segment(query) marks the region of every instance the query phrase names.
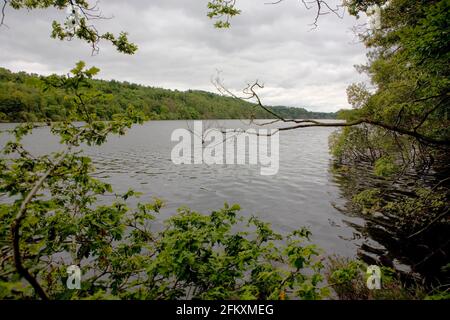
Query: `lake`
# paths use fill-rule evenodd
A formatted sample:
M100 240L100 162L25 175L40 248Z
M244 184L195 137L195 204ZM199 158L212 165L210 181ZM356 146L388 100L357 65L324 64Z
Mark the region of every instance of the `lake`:
M192 121L179 121L153 121L140 126L134 126L124 137L111 136L106 144L94 148L84 147L85 153L93 158L96 169L95 176L112 184L115 192L126 192L130 187L142 193L140 201L157 197L166 201L166 207L162 210L160 221L175 213L177 208L184 206L203 213L207 213L221 208L225 202L240 204L244 216L254 215L271 223L275 231L286 233L304 226L312 232L312 240L328 254L337 254L354 258L362 247L375 247L382 250L382 246L359 232L355 226L364 226L364 220L344 213L336 209L344 205L346 201L336 178L330 170L331 158L328 146L328 138L335 129L326 127L306 128L281 132L279 137L280 147L279 171L276 175L264 176L260 174L260 167L253 165L174 165L171 160L171 152L176 143L171 141L171 135L174 130L180 128L192 128ZM48 128L41 128L25 139L25 144L32 153L40 154L58 150L58 140L49 133ZM225 128L249 128L248 121L231 120L204 121L204 127ZM0 124L0 130L11 127L13 124Z

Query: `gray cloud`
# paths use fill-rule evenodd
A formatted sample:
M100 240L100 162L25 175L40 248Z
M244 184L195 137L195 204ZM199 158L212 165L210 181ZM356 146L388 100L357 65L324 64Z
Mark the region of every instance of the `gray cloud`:
M329 15L320 17L318 29L312 30L310 24L314 19L314 12L307 10L294 0L287 0L278 5L265 5L263 0L254 1L240 0L242 14L232 20L232 29L220 30L213 28L213 22L206 17L206 0L152 0L133 0L129 1L109 0L99 3L104 15L114 18L96 21L97 28L101 31L129 31L131 40L139 45L139 51L133 56L121 55L105 42L101 44L100 54L92 57L89 46L76 40L69 42L60 42L49 38L52 20L64 21L64 13L53 9L32 11L8 9L6 19L7 28L0 28L0 53L1 65L15 71L21 70L43 74L56 73L66 73L79 59L101 68L101 78L123 80L154 86L176 89L197 89L216 91L210 80L217 70L221 70L224 81L228 88L239 92L248 83L257 79L265 84L265 88L260 92L266 104L305 107L311 110L334 111L347 106L345 89L350 83L364 79L352 66L366 61L364 47L355 41L355 37L350 29L357 22L347 15L342 19Z

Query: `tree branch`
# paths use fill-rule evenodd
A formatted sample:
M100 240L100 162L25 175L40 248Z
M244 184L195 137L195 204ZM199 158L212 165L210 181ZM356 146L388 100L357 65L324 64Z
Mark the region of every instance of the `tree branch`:
M392 125L387 124L382 122L363 118L361 119L350 122L336 123L323 123L312 120L303 120L306 122L316 122L314 123L300 124L295 126L287 127L278 129L281 131L290 130L299 128L312 127L344 127L355 126L363 123L370 124L376 126L395 132L413 137L420 141L431 144L443 146L450 146L450 140L440 140L425 136L416 132L417 131L412 131L399 127Z
M422 233L428 229L435 223L446 216L450 211L450 209L448 209L433 219L429 224L418 231L414 233L407 237L409 239L414 237Z
M342 5L337 5L333 9L326 1L322 0L301 0L305 8L308 10L312 9L315 5L316 9L315 16L313 23L312 22L313 29L317 28L318 24L317 24L320 16L329 14L331 13L342 19L345 12ZM276 0L264 3L267 5L275 5L280 3L285 0Z
M42 186L46 179L53 171L64 159L66 155L67 155L71 148L69 146L61 155L58 159L44 174L35 184L31 190L24 199L14 220L11 227L11 231L13 239L14 262L18 273L28 281L42 300L48 300L49 298L44 290L39 283L35 276L32 275L29 271L23 264L22 257L20 249L20 232L21 222L25 219L27 211L27 205L31 202L33 198Z
M1 16L0 23L0 27L3 26L7 26L4 24L5 16L5 10L8 3L8 0L3 0L4 2L1 9Z
M359 125L364 123L383 128L390 131L395 132L412 137L424 143L447 147L450 146L450 140L441 140L425 136L417 132L416 129L410 130L401 127L397 125L393 125L374 120L363 118L349 122L331 122L327 123L309 119L295 120L297 119L286 119L270 109L267 106L263 105L261 99L257 93L255 88L265 88L257 81L251 85L249 84L243 91L245 97L239 97L224 87L219 77L217 77L211 81L221 94L227 94L236 99L246 100L255 99L256 101L256 105L260 107L276 118L278 120L287 123L296 123L296 125L279 128L278 131L285 131L310 127L349 127ZM433 112L433 108L429 113ZM276 122L275 120L270 123Z

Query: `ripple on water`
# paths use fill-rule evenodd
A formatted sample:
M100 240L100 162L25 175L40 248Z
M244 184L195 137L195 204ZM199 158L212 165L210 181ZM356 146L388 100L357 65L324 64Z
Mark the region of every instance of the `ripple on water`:
M334 130L329 128L317 128L281 132L280 137L280 162L278 175L272 176L260 176L260 167L247 165L219 165L215 166L199 165L174 165L170 159L171 149L175 144L170 141L172 130L186 126L186 121L160 121L134 127L127 135L120 137L113 137L104 145L98 148L85 148L86 154L92 157L97 171L95 176L112 184L116 192L125 192L131 187L142 193L140 201L146 201L153 197L158 197L166 200L167 206L162 213L163 218L175 213L176 208L184 205L203 212L220 208L224 202L241 204L243 215L254 214L271 222L276 231L287 232L306 225L312 230L314 240L328 252L351 256L355 254L355 247L360 243L360 239L347 239L354 231L353 227L342 222L344 216L330 204L340 200L339 190L331 179L328 170L330 158L328 151L328 136ZM37 152L46 153L57 148L47 132L40 131L37 141L31 141L31 147ZM242 121L220 121L220 126L231 128L241 126ZM47 141L43 147L38 141ZM329 220L335 221L334 226Z

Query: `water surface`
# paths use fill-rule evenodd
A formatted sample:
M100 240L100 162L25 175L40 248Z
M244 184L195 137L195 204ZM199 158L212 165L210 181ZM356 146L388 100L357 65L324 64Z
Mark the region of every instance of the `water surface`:
M329 153L328 142L329 135L336 129L323 127L284 131L280 133L280 161L278 174L271 176L261 176L259 166L249 165L174 165L171 160L171 151L176 142L171 142L171 133L178 128L192 128L192 122L182 121L153 121L140 126L133 127L125 136L109 138L107 143L99 147L92 148L84 147L86 154L92 157L97 170L95 176L112 184L116 192L126 192L130 187L142 193L141 202L156 197L166 200L166 206L162 212L162 219L175 213L177 208L184 206L205 213L221 208L225 202L241 204L243 215L255 215L271 223L276 231L285 233L304 226L310 229L313 235L312 240L329 254L338 254L354 258L363 242L372 241L363 237L351 224L360 225L364 222L360 218L347 216L335 209L335 205L340 206L345 202L338 185L330 170L331 157ZM25 144L33 152L38 154L58 150L57 138L51 136L47 128L35 130L32 136L26 138ZM218 120L204 123L204 127L237 128L247 128L248 121L230 120ZM9 128L12 124L1 124L0 129Z

